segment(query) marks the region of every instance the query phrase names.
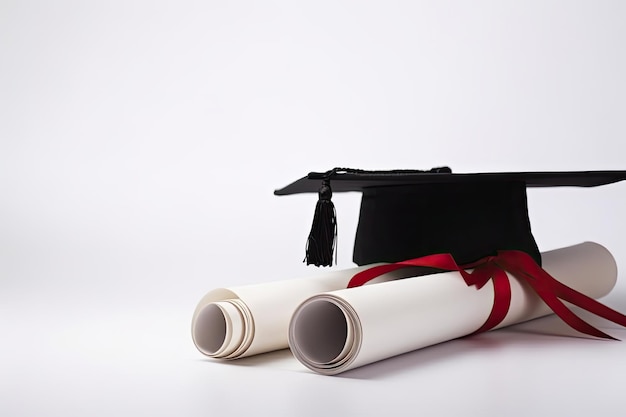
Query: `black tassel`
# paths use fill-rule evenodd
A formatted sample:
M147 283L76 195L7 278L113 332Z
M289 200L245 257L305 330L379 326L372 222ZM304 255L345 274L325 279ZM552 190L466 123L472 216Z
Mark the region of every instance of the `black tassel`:
M332 193L329 180L324 180L322 185L319 190L319 199L316 206L312 227L306 245L306 255L305 260L308 265L313 264L316 266L331 266L333 261L337 236L336 210L332 201L331 202Z

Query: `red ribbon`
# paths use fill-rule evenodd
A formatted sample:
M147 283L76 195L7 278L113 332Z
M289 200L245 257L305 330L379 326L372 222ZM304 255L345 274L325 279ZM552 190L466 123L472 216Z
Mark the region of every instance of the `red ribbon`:
M527 283L548 306L569 326L582 333L601 338L618 340L590 325L572 312L562 301L566 301L601 317L626 327L626 316L571 288L559 282L537 264L531 256L521 251L507 250L498 252L496 256L489 256L471 264L459 266L450 254L436 254L390 264L376 266L357 273L349 282L348 288L358 287L383 274L407 267L418 266L459 272L467 285L480 289L492 278L494 286L494 302L490 315L482 326L473 333L487 331L498 325L507 315L511 299L511 288L506 272ZM474 268L472 272L465 271Z

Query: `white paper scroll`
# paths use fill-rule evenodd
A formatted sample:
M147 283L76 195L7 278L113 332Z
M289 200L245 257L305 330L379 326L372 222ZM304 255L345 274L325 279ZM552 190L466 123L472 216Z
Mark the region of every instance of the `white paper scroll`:
M443 273L335 291L313 296L302 303L295 312L289 327L289 345L296 358L311 370L328 375L337 374L370 363L421 348L467 335L478 329L486 320L493 306L494 296L493 285L488 284L480 290L466 285L458 272ZM543 253L542 257L544 269L564 284L593 298L599 298L610 292L616 282L617 268L612 256L603 246L587 242L578 245ZM548 314L552 312L529 287L509 275L512 294L510 309L505 319L498 328Z
M298 305L307 298L319 293L345 288L353 275L366 268L361 267L340 271L328 272L312 278L294 279L254 285L216 289L205 295L198 304L192 319L192 338L199 351L208 356L216 358L234 359L288 347L288 330L290 318ZM396 271L381 277L377 281L393 280L402 277L410 276L410 271Z

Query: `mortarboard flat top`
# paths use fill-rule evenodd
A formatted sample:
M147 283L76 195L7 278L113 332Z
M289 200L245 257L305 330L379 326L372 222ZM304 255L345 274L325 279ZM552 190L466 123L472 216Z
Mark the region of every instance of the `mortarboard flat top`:
M275 195L286 195L302 193L318 192L323 179L331 179L333 192L362 191L367 188L419 184L497 182L520 181L525 183L527 187L546 187L567 186L590 187L599 186L621 181L626 179L626 171L603 171L543 172L505 172L483 173L453 173L446 166L428 171L407 170L369 171L337 168L323 173L317 172L311 172L306 176L274 192Z
M537 262L541 262L539 251L531 232L527 206L526 187L559 187L563 186L592 187L618 182L626 179L626 171L530 172L475 173L454 174L447 166L426 171L409 170L373 171L339 168L321 173L313 172L291 184L275 191L275 195L284 195L315 192L320 196L315 214L313 227L307 243L306 263L325 266L332 264L336 235L334 207L330 200L333 192L359 191L363 193L354 249L353 260L359 265L381 262L395 262L436 253L451 253L459 264L467 264L493 254L499 250L521 250L531 255Z

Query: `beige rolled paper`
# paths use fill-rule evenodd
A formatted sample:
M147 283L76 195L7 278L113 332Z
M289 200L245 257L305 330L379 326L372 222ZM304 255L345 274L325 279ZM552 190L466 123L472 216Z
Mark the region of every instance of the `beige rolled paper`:
M345 288L352 276L367 267L360 267L331 272L310 278L293 279L259 284L212 290L201 299L196 308L192 320L192 338L199 352L214 358L233 359L276 350L288 348L288 331L290 318L299 304L309 297L316 294ZM410 271L397 271L380 277L379 282L410 276Z
M312 371L328 375L336 374L387 358L470 334L482 326L490 313L494 300L494 285L487 284L480 290L466 285L458 272L448 272L318 294L304 301L296 310L290 323L289 345L295 357ZM617 280L617 268L614 258L607 249L596 243L586 242L577 245L542 253L543 268L562 283L593 298L599 298L609 293ZM506 317L498 328L546 315L552 312L528 286L509 275L512 295L510 308Z

